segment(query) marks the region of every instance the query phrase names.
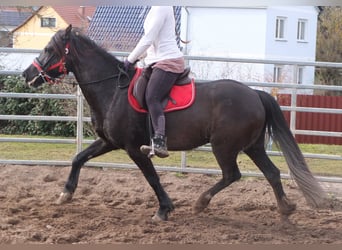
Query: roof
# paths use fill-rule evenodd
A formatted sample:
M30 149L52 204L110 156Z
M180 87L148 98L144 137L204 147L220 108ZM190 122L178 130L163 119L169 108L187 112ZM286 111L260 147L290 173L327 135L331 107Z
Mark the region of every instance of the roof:
M91 6L54 6L50 8L52 8L57 12L60 17L64 19L64 21L70 24L75 27L82 28L85 26L85 28L87 28L96 8L97 7ZM26 24L29 20L40 12L40 10L44 8L46 6L41 6L37 11L33 12L29 18L28 18L17 27L11 32L15 32L18 29Z
M16 27L26 20L26 19L32 15L32 11L23 10L19 10L14 8L10 9L0 9L0 26L11 26Z
M118 51L131 51L136 45L143 34L144 33L143 26L144 21L150 7L138 6L98 6L88 29L88 36L99 44L107 49ZM181 7L176 7L174 8L176 23L176 33L180 34L181 16Z
M92 6L53 6L52 8L69 24L71 24L76 27L82 28L84 25L88 26L90 21L92 18L95 11L96 7Z

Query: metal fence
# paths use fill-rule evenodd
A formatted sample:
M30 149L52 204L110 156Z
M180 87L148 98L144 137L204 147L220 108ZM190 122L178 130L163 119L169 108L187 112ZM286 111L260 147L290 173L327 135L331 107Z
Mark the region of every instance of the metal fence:
M85 117L83 113L84 107L84 100L79 87L76 94L49 94L27 93L6 93L0 92L0 98L42 98L71 99L77 101L77 116L32 116L10 115L4 114L0 115L0 120L29 120L52 121L73 121L77 123L77 133L76 138L66 139L15 138L11 137L0 137L0 142L46 143L76 144L76 153L81 152L83 143L90 143L94 140L87 140L83 138L83 122L90 122L90 117ZM282 110L290 112L291 119L290 128L293 134L304 135L322 135L327 136L342 137L342 132L335 132L300 130L295 128L296 120L296 112L313 112L342 114L342 109L298 107L296 102L298 90L303 89L342 91L342 86L312 85L301 85L288 83L248 82L244 83L252 87L282 88L291 89L291 106L281 106ZM329 67L342 68L342 63L316 62L285 61L275 60L247 59L229 58L211 57L185 56L186 60L214 61L244 63L275 64L302 66ZM197 173L220 174L220 169L213 169L195 168L187 167L187 161L186 152L181 152L181 154L179 166L156 166L156 169L162 171L188 172ZM54 165L61 166L70 165L70 161L33 160L20 160L12 159L10 160L0 159L0 164L46 165ZM92 162L87 162L86 166L125 168L136 168L135 164ZM311 158L342 161L342 155L316 154L303 152L305 158ZM10 53L14 52L19 53L40 53L37 50L0 49L0 52ZM329 182L342 182L342 178L336 177L326 177L318 176L318 180ZM21 74L20 70L15 71L7 70L0 71L0 74L6 75ZM267 153L271 156L281 156L282 152L268 150ZM261 173L247 172L241 173L246 176L263 176ZM211 151L210 145L206 145L195 150ZM127 56L127 53L113 52L114 55L120 57ZM282 178L290 178L289 174L282 174Z

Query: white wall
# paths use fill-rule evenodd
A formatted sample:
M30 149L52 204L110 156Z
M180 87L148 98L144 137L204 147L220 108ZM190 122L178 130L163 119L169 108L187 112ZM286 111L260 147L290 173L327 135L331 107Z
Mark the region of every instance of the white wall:
M248 9L226 8L212 8L188 7L188 34L187 39L191 41L186 48L189 55L200 54L204 55L221 56L241 57L248 58L262 58L265 52L266 18L265 13L265 9Z
M317 19L317 12L313 6L308 7L302 6L292 7L289 6L285 7L269 7L267 13L267 25L266 54L266 58L272 59L281 57L287 60L292 60L313 61L315 60ZM275 40L275 21L277 16L283 16L287 17L286 41L279 41ZM309 28L307 33L308 37L307 42L297 42L297 25L298 19L308 19L308 28Z
M289 6L272 6L268 8L267 15L267 29L266 50L265 59L280 59L291 61L300 61L315 62L316 52L317 19L318 14L317 9L313 6L297 6L293 7ZM277 16L281 16L286 17L286 36L284 41L275 40L275 22ZM307 28L307 38L306 42L297 41L297 29L298 19L308 19ZM304 69L304 75L303 84L314 84L314 67L310 67L306 66ZM287 82L295 82L295 71L293 67L285 67L286 74L285 78ZM265 78L268 78L269 75L273 75L273 65L267 65L265 68Z
M189 55L246 58L264 58L265 52L266 24L266 9L262 8L250 8L246 9L232 8L215 8L187 7L182 14L182 38L190 42L189 44L183 45L185 53ZM255 80L255 78L260 78L260 71L263 71L263 65L243 65L234 63L192 62L190 65L197 78L204 79L233 78L239 80ZM183 28L187 26L187 29Z
M183 40L190 41L190 44L182 45L184 53L189 55L243 58L272 59L298 61L315 61L317 17L318 13L315 7L311 6L297 6L293 7L289 6L282 7L274 6L276 7L254 8L218 8L186 7L182 13L182 26L181 36ZM190 65L197 78L204 79L209 79L230 78L242 81L271 81L273 78L273 65L242 64L234 63L200 62L196 61L192 61ZM275 40L275 20L276 16L288 16L288 40L280 42ZM309 19L308 43L297 42L297 24L298 18ZM312 84L314 81L314 67L305 67L304 84ZM290 81L294 79L295 74L292 67L289 74L291 77Z

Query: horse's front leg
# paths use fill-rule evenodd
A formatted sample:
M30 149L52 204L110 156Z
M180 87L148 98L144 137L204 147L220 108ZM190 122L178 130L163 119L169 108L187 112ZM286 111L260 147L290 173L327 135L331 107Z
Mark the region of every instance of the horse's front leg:
M72 196L75 191L77 187L81 167L89 160L96 157L106 153L115 149L114 147L106 142L102 139L98 139L84 150L75 156L72 162L72 166L71 171L68 178L63 191L57 201L57 204L62 204L72 199Z
M128 150L128 154L131 158L137 165L144 175L144 176L154 191L158 199L159 203L159 208L155 215L151 218L154 220L160 220L164 221L168 220L168 214L174 210L174 206L171 200L166 192L162 186L158 175L155 169L151 160L145 155L141 153L139 149L129 152Z

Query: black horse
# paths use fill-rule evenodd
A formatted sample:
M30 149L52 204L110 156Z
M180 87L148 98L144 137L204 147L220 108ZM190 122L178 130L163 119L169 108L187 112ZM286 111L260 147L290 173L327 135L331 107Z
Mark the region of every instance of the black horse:
M311 173L306 164L303 156L283 116L281 109L273 97L265 92L254 90L238 82L231 80L218 80L204 83L196 83L196 98L192 106L186 109L166 114L166 128L168 140L167 145L169 150L190 150L207 143L211 144L213 152L222 171L222 179L200 196L194 207L194 212L200 212L207 207L213 196L223 189L242 177L237 164L237 156L241 150L249 156L262 172L272 187L279 207L279 212L283 215L290 215L295 209L295 205L287 199L283 189L278 168L271 162L264 149L265 130L272 131L273 140L278 143L285 157L292 175L308 203L318 208L325 202L325 193ZM70 26L66 29L57 31L45 48L34 61L23 73L27 83L32 86L38 86L46 82L54 82L58 80L69 72L73 72L82 91L91 109L93 123L99 138L73 159L71 171L58 202L62 203L70 200L77 186L81 167L89 160L113 150L124 149L140 169L157 196L159 203L159 208L154 218L164 220L168 220L168 215L174 208L171 200L161 184L152 162L148 157L140 152L139 147L150 142L146 114L137 112L129 105L127 96L128 92L127 86L135 71L133 67L127 74L121 70L123 63L106 51L98 46L90 39L76 29Z

